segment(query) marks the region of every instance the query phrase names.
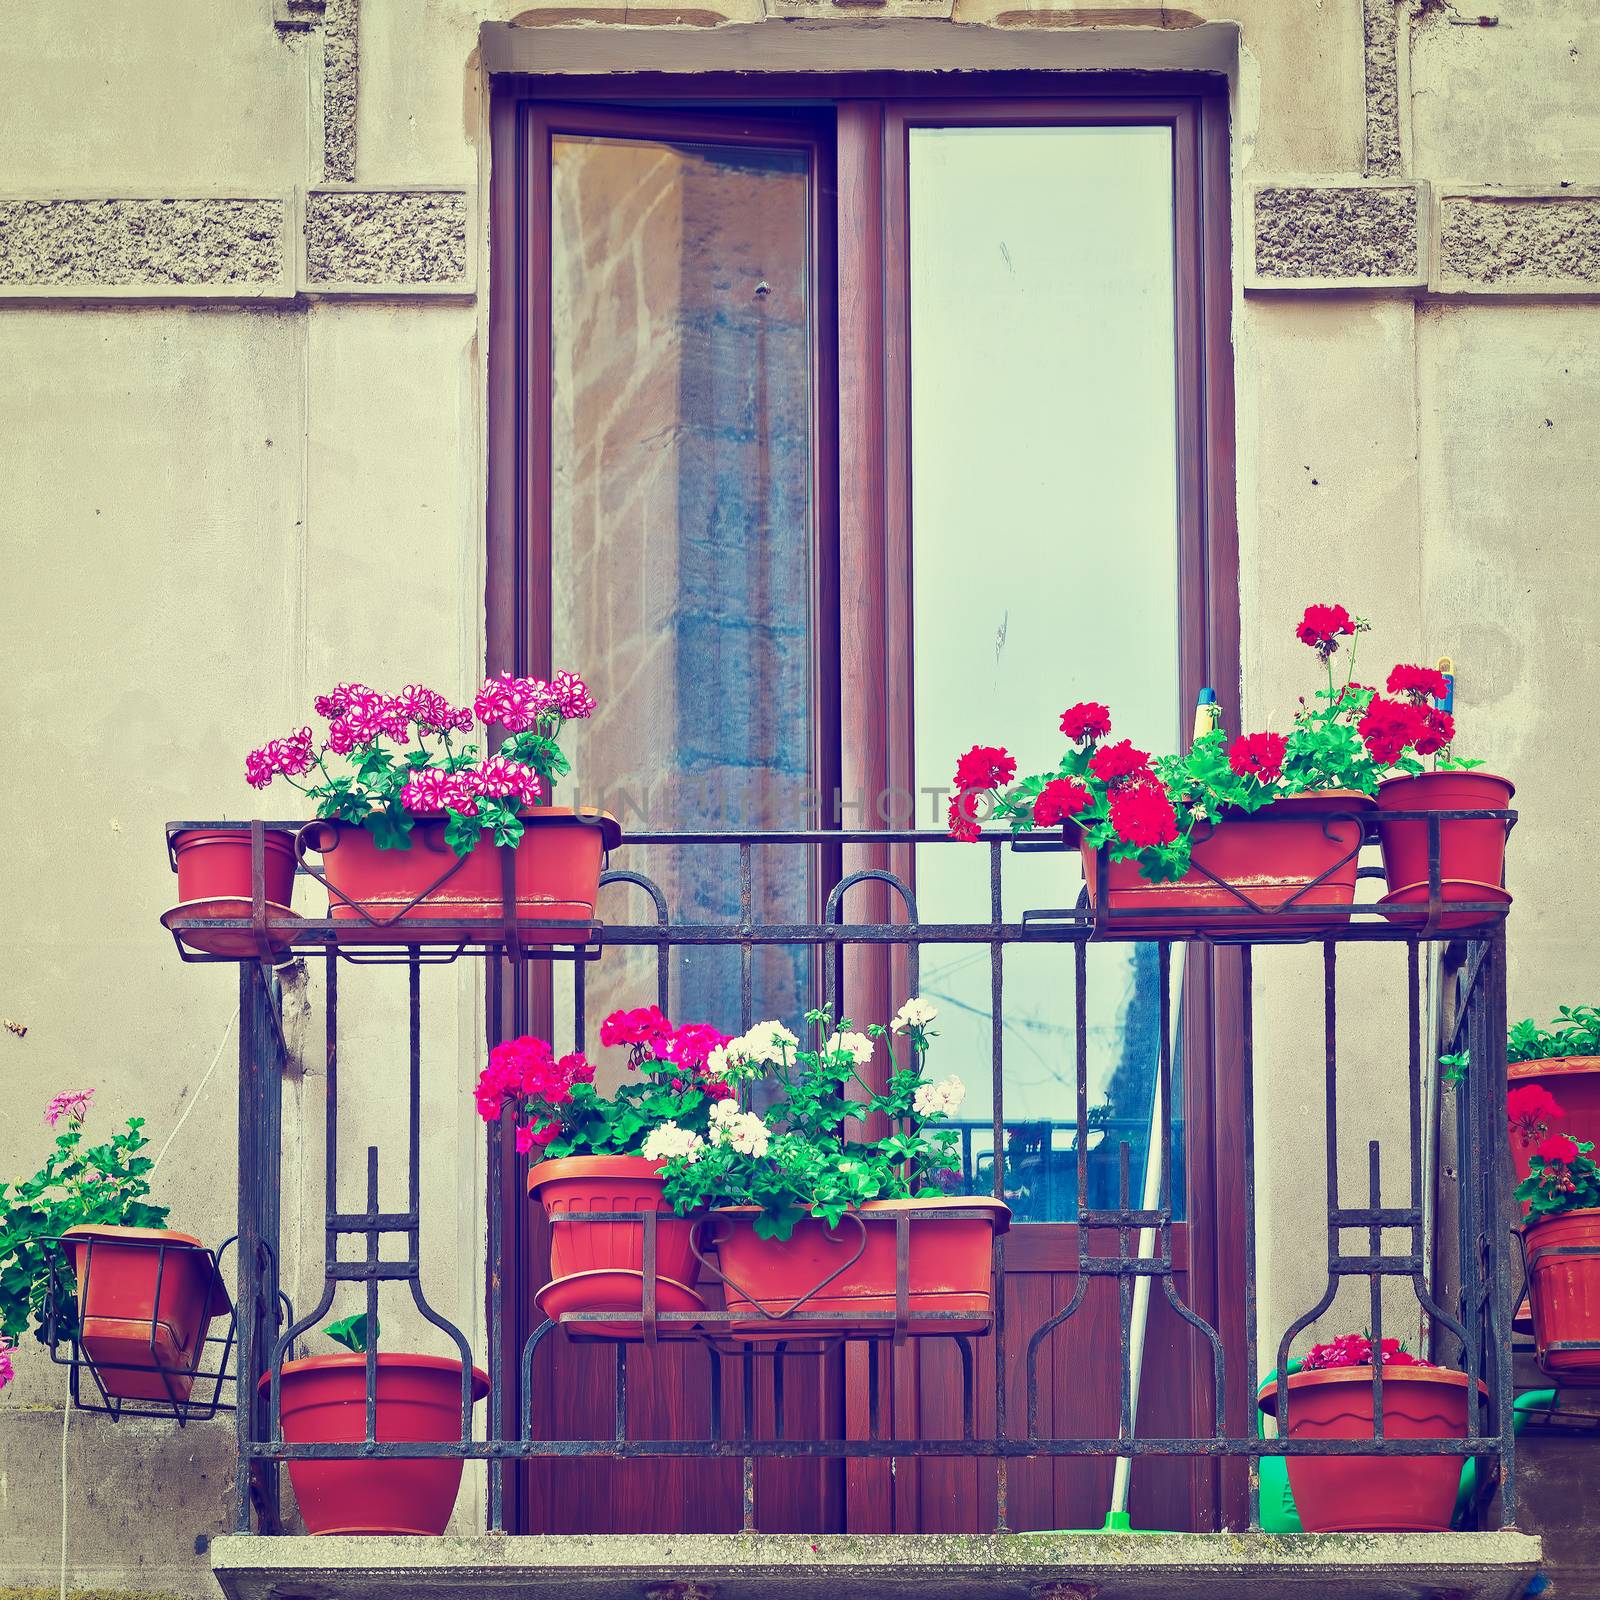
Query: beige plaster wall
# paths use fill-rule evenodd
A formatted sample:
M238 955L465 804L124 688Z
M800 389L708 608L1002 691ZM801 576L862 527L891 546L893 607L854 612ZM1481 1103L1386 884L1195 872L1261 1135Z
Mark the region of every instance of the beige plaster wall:
M342 676L468 689L482 660L484 306L480 299L293 302L282 307L0 307L0 714L9 733L0 798L0 1014L27 1025L26 1038L0 1033L0 1172L30 1171L43 1147L38 1111L57 1088L97 1084L96 1126L138 1110L159 1141L199 1095L158 1176L176 1222L215 1239L233 1228L233 971L180 965L153 915L171 896L159 825L187 812L248 816L258 803L238 774L243 749L298 722L311 693ZM1593 996L1594 960L1579 928L1594 872L1580 844L1600 821L1568 755L1573 724L1587 726L1599 538L1592 491L1600 386L1594 302L1447 302L1370 295L1235 297L1245 722L1285 713L1307 677L1291 621L1304 602L1337 598L1374 619L1367 659L1456 657L1464 740L1518 777L1525 814L1513 855L1513 1015ZM110 9L81 0L13 0L0 39L0 182L9 192L274 193L321 181L322 47L317 32L279 34L268 0ZM1498 29L1455 28L1437 7L1398 6L1409 178L1540 187L1600 182L1600 107L1585 89L1600 43L1586 6L1506 0ZM1248 226L1243 184L1284 175L1362 179L1366 96L1360 0L1194 0L1188 8L1012 7L999 0L958 0L956 18L1057 40L1107 14L1125 51L1169 50L1187 23L1239 23L1234 99L1240 266ZM231 1422L175 1430L74 1416L67 1438L72 1581L202 1596L214 1592L197 1542L227 1525ZM356 178L362 184L478 184L484 161L477 25L530 10L507 0L386 0L361 15ZM1317 959L1298 950L1262 958L1258 1087L1264 1336L1317 1296L1320 1197L1302 1137L1320 1098ZM478 1056L481 998L465 973L426 977L427 1205L456 1221L426 1239L425 1280L435 1303L481 1337L479 1165L465 1089ZM0 1584L54 1583L62 1383L30 1347L0 1405ZM290 993L297 1066L286 1086L285 1279L303 1308L320 1285L320 1003L315 983ZM388 977L362 978L364 1002L346 1006L347 1149L396 1138L403 1067L381 1016L399 993ZM1398 1037L1377 1024L1348 1031L1347 1180L1363 1181L1365 1144L1401 1116ZM1399 1000L1394 959L1358 951L1342 970L1374 1012ZM539 4L524 21L572 21L573 7Z

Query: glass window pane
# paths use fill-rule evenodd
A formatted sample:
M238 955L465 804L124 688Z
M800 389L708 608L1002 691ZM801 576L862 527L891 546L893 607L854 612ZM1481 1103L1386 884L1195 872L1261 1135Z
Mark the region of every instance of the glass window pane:
M552 151L552 636L554 664L581 670L604 694L593 721L570 729L577 798L614 809L627 827L736 829L806 822L796 811L812 784L811 587L813 530L810 365L813 272L808 253L809 161L807 151L632 138L556 136ZM733 920L740 911L736 852L630 846L617 864L653 876L666 892L674 920ZM673 1015L739 1028L738 951L684 950L674 957ZM590 1015L655 999L655 954L610 952L590 978ZM755 991L760 1014L795 1015L806 1003L807 958L775 950L758 956ZM756 852L754 898L803 916L809 890L802 852ZM611 920L647 921L652 909L640 891L611 888L600 913Z
M915 758L919 789L948 783L956 755L976 742L1006 744L1024 772L1042 770L1060 757L1059 712L1082 698L1111 704L1118 733L1155 752L1176 747L1179 719L1172 144L1167 128L954 127L911 130L909 167ZM1023 1220L1070 1219L1077 1204L1072 951L1032 945L1005 954L1003 1020L1009 1160L1006 1185ZM1106 944L1089 949L1090 1204L1115 1204L1119 1143L1131 1145L1133 1202L1140 1198L1159 1035L1155 947ZM991 1184L989 951L933 946L923 953L922 991L941 1006L939 1066L967 1078L971 1187ZM919 910L926 919L988 919L988 859L976 846L918 849ZM1082 885L1075 856L1006 857L1007 919L1027 906L1070 906Z

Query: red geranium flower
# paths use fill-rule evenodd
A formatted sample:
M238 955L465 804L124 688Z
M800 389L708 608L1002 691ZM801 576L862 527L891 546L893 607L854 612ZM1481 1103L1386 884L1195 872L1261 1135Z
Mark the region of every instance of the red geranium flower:
M1392 763L1408 748L1428 739L1435 730L1429 719L1430 713L1412 703L1375 696L1357 724L1357 729L1373 759L1380 763Z
M1074 742L1084 742L1105 736L1111 730L1110 708L1096 702L1081 702L1068 708L1061 714L1060 731Z
M1455 728L1453 716L1429 706L1422 706L1420 710L1425 723L1424 730L1414 742L1414 748L1419 755L1431 755L1448 746L1454 738Z
M671 1036L674 1026L656 1005L630 1010L619 1010L606 1017L601 1023L599 1036L602 1046L626 1045L636 1050L648 1047Z
M1090 759L1089 768L1096 778L1109 785L1148 771L1149 754L1135 748L1128 739L1102 747Z
M1419 704L1428 699L1445 699L1450 691L1449 682L1441 672L1416 665L1396 665L1386 679L1386 688L1390 694L1406 696Z
M1569 1164L1577 1159L1581 1153L1578 1143L1569 1136L1564 1134L1555 1133L1547 1136L1537 1145L1533 1153L1547 1163Z
M1033 819L1038 826L1045 827L1055 826L1089 808L1093 798L1083 785L1070 778L1057 778L1046 784L1034 802Z
M955 772L954 787L960 791L988 790L1009 783L1016 775L1016 761L1004 748L975 746L959 759Z
M1264 782L1275 780L1280 774L1286 753L1286 738L1272 731L1241 736L1234 741L1228 752L1229 765L1236 774L1253 776Z
M1141 848L1155 847L1173 842L1178 836L1177 819L1169 797L1161 785L1153 781L1122 786L1112 793L1109 804L1111 824L1123 841Z
M976 841L980 834L980 826L976 816L977 795L961 791L950 799L948 813L948 831L951 837L968 842Z
M1372 1365L1372 1347L1370 1339L1361 1335L1348 1334L1326 1343L1314 1346L1301 1365L1304 1370L1323 1370ZM1384 1338L1380 1346L1380 1361L1383 1366L1424 1366L1430 1365L1403 1349L1396 1339Z
M1551 1125L1565 1119L1565 1112L1550 1092L1541 1085L1525 1084L1511 1090L1507 1098L1508 1125L1525 1146L1532 1145L1549 1133Z
M1302 620L1296 630L1297 637L1325 658L1337 649L1339 636L1354 636L1357 624L1346 608L1341 605L1312 605L1307 607Z

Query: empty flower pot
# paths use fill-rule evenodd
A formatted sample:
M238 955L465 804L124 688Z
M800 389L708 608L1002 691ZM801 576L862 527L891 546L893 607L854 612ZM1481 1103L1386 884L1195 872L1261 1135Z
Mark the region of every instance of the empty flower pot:
M709 1239L715 1242L727 1311L751 1317L732 1326L733 1334L744 1339L801 1339L868 1328L883 1331L893 1327L897 1296L897 1217L909 1212L905 1332L916 1336L984 1332L993 1316L993 1238L1009 1226L1010 1210L1002 1201L981 1197L939 1197L930 1199L869 1201L832 1227L814 1218L802 1220L787 1241L760 1238L754 1230L755 1208L729 1208L713 1212L706 1225Z
M417 1458L386 1460L290 1460L289 1475L306 1529L316 1535L440 1535L448 1524L458 1494L464 1462L459 1458ZM463 1438L462 1365L456 1360L425 1355L378 1353L375 1438L384 1443L448 1443ZM364 1354L317 1356L283 1364L280 1397L283 1439L289 1443L359 1443L366 1438L366 1358ZM471 1373L471 1396L474 1403L488 1393L488 1376L474 1366Z
M1407 908L1393 913L1398 921L1426 918L1430 887L1430 821L1424 817L1393 819L1387 814L1396 811L1434 812L1508 810L1515 790L1509 779L1478 771L1434 771L1386 780L1379 786L1377 823L1388 890L1384 906ZM1510 896L1504 890L1505 849L1510 823L1506 819L1437 818L1440 902L1449 906L1475 902L1509 906ZM1489 919L1494 912L1451 911L1440 920L1443 927L1466 926Z
M80 1225L62 1235L72 1263L78 1306L80 1344L107 1396L115 1399L187 1402L210 1320L232 1308L209 1253L196 1237L167 1230L104 1225Z
M166 913L163 920L193 918L240 919L252 915L253 887L251 834L247 831L194 829L175 834L171 844L178 877L178 904ZM263 836L263 892L267 914L280 920L289 917L296 869L293 836L280 830L267 829ZM232 957L256 953L257 941L250 931L180 927L176 931L186 946L209 953ZM283 932L268 932L269 945L276 950L287 949L290 939Z
M1421 1456L1286 1456L1294 1502L1305 1532L1409 1532L1449 1530L1465 1456L1452 1454ZM1288 1378L1288 1437L1295 1439L1371 1439L1373 1435L1373 1368L1369 1365L1299 1371ZM1467 1375L1434 1367L1384 1366L1383 1425L1386 1440L1466 1437L1467 1429ZM1274 1415L1278 1385L1273 1381L1260 1391L1261 1411Z

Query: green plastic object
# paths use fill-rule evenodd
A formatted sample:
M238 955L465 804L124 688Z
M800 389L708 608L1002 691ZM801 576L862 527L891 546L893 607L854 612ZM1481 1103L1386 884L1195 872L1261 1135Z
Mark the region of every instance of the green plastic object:
M1299 1533L1303 1530L1289 1483L1286 1458L1279 1456L1261 1457L1259 1472L1260 1502L1260 1522L1263 1531L1274 1533ZM1514 1400L1514 1432L1521 1433L1529 1412L1547 1409L1553 1403L1557 1390L1528 1390ZM1477 1458L1469 1456L1463 1467L1453 1522L1463 1522L1476 1487ZM1266 1415L1257 1408L1258 1436L1265 1437ZM1258 1397L1276 1378L1276 1371L1268 1374L1258 1390ZM1287 1366L1290 1375L1302 1369L1300 1358L1292 1358Z
M1047 1530L1028 1530L1029 1536L1041 1537L1072 1536L1095 1534L1117 1534L1141 1536L1163 1535L1170 1534L1173 1530L1144 1529L1132 1527L1129 1513L1110 1511L1107 1515L1104 1525L1098 1528Z

